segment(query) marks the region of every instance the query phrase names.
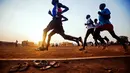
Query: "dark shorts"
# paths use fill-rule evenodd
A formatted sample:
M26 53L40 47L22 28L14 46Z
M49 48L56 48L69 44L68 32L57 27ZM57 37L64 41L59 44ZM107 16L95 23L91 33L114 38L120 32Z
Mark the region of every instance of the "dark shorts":
M57 33L64 33L64 29L63 28L61 19L53 19L45 29L47 30L45 31L48 31L52 30Z
M113 25L111 24L105 24L103 25L98 27L95 29L100 29L102 32L104 30L113 31Z
M94 32L94 28L90 28L92 29L88 29L87 32L89 35L90 33L93 34Z

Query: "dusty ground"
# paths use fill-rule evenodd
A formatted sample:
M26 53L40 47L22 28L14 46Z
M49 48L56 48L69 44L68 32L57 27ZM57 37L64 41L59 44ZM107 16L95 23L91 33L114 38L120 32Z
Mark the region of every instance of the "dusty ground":
M28 70L21 72L15 72L18 73L130 73L130 58L115 58L113 59L103 59L87 60L83 60L67 61L59 61L60 63L60 67L56 68L52 68L47 70L42 71L34 67L32 63L34 62L31 61L0 61L0 73L8 73L9 69L12 65L14 65L18 63L29 62L30 66ZM111 72L107 71L109 70L113 71Z
M48 51L38 51L34 50L38 47L25 47L19 46L21 47L16 47L0 46L0 58L3 58L1 59L6 58L4 59L9 58L69 58L78 57L82 57L97 56L111 56L124 55L124 48L123 50L122 46L110 46L106 49L104 50L103 51L101 47L98 48L94 47L86 47L86 50L89 52L85 53L83 51L79 51L79 47L80 49L81 47L72 46L68 47L50 47ZM130 46L129 47L130 49ZM129 52L130 54L130 51Z
M107 56L116 56L125 55L123 51L124 51L121 46L109 46L107 49L103 50L102 50L101 46L100 48L92 47L86 47L87 53L79 51L79 48L81 47L50 47L48 51L37 51L34 49L38 47L21 47L23 46L18 47L4 46L0 46L0 59L8 59L17 58L15 59L21 58L23 59L36 58L34 59L39 58L69 58L84 57ZM84 60L77 60L71 61L73 60L65 61L59 61L60 63L60 67L58 68L52 68L44 71L40 71L40 70L33 67L32 64L32 60L28 60L27 62L29 62L30 66L28 70L23 72L16 72L19 73L109 73L108 70L109 68L112 72L110 73L130 73L130 57L126 57L128 58L118 58L106 59L102 59ZM0 73L8 73L9 69L12 65L14 65L18 63L26 62L25 60L19 61L21 60L0 60ZM130 50L129 53L130 55Z

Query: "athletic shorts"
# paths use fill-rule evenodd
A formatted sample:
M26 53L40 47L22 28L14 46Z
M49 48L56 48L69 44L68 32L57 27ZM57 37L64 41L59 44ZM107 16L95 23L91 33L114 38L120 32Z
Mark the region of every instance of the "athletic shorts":
M64 29L63 28L61 19L56 18L54 19L53 19L45 29L48 31L52 30L56 32L57 33L64 33Z
M101 26L99 26L95 29L100 29L102 32L104 30L113 31L113 29L114 29L112 24L105 24Z

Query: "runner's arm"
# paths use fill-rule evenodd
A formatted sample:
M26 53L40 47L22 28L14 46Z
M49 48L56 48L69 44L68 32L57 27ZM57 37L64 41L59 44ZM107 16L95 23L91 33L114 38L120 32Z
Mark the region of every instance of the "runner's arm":
M70 9L66 6L64 4L63 6L60 2L59 5L62 9L63 8L65 9L61 12L63 13L69 10Z
M99 10L98 14L102 16L107 16L109 14L101 13Z
M48 14L51 15L53 18L53 16L50 10L49 9Z
M64 21L68 21L68 18L62 15L61 15L63 19L62 22Z
M104 12L100 12L99 10L98 14L102 16L106 19L110 19L110 14L111 14L109 10L108 9L108 13Z
M93 27L97 26L93 24L92 24Z
M84 25L88 25L86 22Z

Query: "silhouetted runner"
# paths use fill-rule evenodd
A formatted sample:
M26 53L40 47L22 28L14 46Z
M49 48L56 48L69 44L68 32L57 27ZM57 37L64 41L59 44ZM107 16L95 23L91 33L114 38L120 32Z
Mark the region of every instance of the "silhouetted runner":
M50 42L52 36L57 33L58 34L60 34L63 38L68 40L75 41L78 45L79 46L80 46L79 42L83 43L82 42L82 38L80 37L75 37L68 35L65 34L64 31L62 24L62 21L66 21L69 20L64 16L61 14L69 10L70 9L66 6L61 4L61 2L60 4L58 0L53 0L52 3L54 6L53 11L52 9L52 14L50 10L49 13L53 18L51 22L49 24L44 30L43 38L43 42L41 47L38 48L41 50L48 50L48 49ZM49 31L52 30L48 36L47 44L45 47L45 41L48 30ZM62 12L61 8L65 8L64 9ZM63 20L62 19L63 17Z
M121 40L123 39L121 39L116 35L114 31L113 26L109 20L111 17L110 15L111 13L108 8L104 8L107 6L105 5L107 4L103 3L101 5L100 3L99 9L102 10L98 12L99 16L99 22L100 26L97 27L94 33L94 37L95 39L99 39L102 44L105 45L105 41L101 38L100 33L102 31L106 30L110 33L112 37L116 39L118 42L119 40L122 46L123 44L123 47L125 51L126 54L128 51L128 46Z
M94 25L90 15L88 14L86 17L87 21L88 22L84 24L88 27L85 27L88 29L85 36L84 41L83 48L79 49L81 52L81 50L85 50L85 46L87 46L87 42L86 44L87 40L88 37L91 33L93 37L94 35L94 31L95 25ZM96 46L97 45L97 41L98 40L94 39L95 41Z

